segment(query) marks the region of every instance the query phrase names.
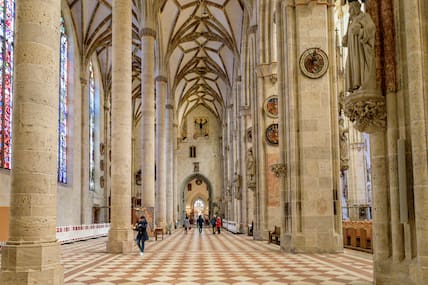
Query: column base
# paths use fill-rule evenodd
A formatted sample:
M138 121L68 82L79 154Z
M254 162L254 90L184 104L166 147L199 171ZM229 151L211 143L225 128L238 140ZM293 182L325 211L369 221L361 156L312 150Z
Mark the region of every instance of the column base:
M64 271L63 267L60 263L60 256L59 245L56 241L51 243L33 244L23 244L13 245L7 244L2 250L2 259L0 277L0 284L5 285L26 285L33 284L60 285L64 284Z
M404 260L400 262L395 262L390 258L388 259L380 259L374 261L374 284L403 285L401 284L412 285L425 285L428 277L428 268L421 265L420 260L416 259L412 261Z
M284 238L281 238L281 250L286 252L297 253L336 253L343 252L343 242L341 237L337 234L329 235L331 234L317 233L308 233L307 236L303 234L299 233L300 234L286 234ZM315 238L313 237L315 234Z
M110 229L107 244L107 251L111 253L122 253L126 254L128 253L132 253L134 248L135 243L134 240L134 233L132 229Z

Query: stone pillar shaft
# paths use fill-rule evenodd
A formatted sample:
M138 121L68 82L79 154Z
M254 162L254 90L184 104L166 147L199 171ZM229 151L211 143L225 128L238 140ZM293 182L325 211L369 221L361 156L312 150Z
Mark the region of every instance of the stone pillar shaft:
M114 253L124 253L131 252L133 247L133 232L130 227L131 221L131 171L132 155L131 151L132 147L132 36L131 32L132 20L132 0L114 0L113 3L112 68L112 138L111 152L112 156L111 164L112 168L111 179L111 227L107 246L107 250Z
M166 220L167 224L174 225L174 206L173 199L174 201L173 194L174 190L173 183L173 170L174 172L173 163L173 149L174 145L173 124L174 112L172 104L166 104L166 115L165 113L166 120L166 133L165 140L166 138L165 154L166 152L165 161L166 171L164 175L166 176Z
M15 61L12 162L9 239L2 250L0 280L0 284L7 285L42 284L63 284L63 268L60 264L60 254L59 245L56 241L57 188L58 124L59 46L60 1L22 0L16 2L16 17Z
M82 68L81 75L81 118L81 174L81 188L80 217L80 224L88 224L92 222L88 220L87 210L89 203L89 147L89 90L88 86L89 74L88 66L86 65Z
M148 33L142 35L141 42L142 57L141 62L143 63L141 67L142 113L141 123L142 127L142 206L146 208L154 208L155 204L155 129L154 88L154 67L155 63L154 56L154 36Z
M156 225L163 227L166 222L166 176L168 175L167 171L166 162L167 154L165 114L165 110L167 91L167 80L162 76L158 76L156 79L156 145L156 189L157 193L156 198L156 207L155 209Z
M267 239L267 203L266 174L266 170L265 166L266 162L265 154L266 148L265 149L264 135L265 123L263 109L264 100L267 89L267 84L268 77L264 75L262 68L264 67L259 66L259 73L257 78L258 82L257 87L257 92L255 108L255 120L253 129L255 137L255 150L253 146L253 153L255 154L257 171L256 169L256 197L255 201L257 210L256 217L257 222L255 223L254 236L255 239Z

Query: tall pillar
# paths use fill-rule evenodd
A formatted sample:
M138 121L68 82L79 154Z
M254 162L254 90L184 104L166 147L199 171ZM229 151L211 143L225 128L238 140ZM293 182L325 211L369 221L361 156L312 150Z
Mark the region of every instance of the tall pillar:
M155 31L150 28L143 28L141 32L141 40L142 64L141 68L142 112L142 116L141 120L142 124L142 207L146 209L147 212L153 213L155 205L155 109L154 104L155 100L154 89L154 67L155 63L154 54ZM153 223L155 221L149 221L149 223Z
M107 251L114 253L127 253L132 252L133 244L133 232L130 227L131 221L131 190L132 138L132 35L131 31L132 23L132 0L115 0L113 1L112 38L112 132L111 152L112 156L111 163L112 170L111 177L111 227L107 244Z
M284 209L282 226L286 227L286 232L282 231L281 246L284 250L296 252L338 252L343 248L340 230L340 215L337 201L339 162L338 158L337 109L334 67L335 62L331 55L335 53L332 8L327 1L314 0L289 6L289 1L282 1L276 16L280 17L278 31L280 35L279 54L281 81L279 91L280 115L286 125L280 127L280 135L288 141L283 144L285 151L280 154L280 162L287 165L286 180L280 181L281 187L280 191L282 200L281 205ZM299 65L299 59L306 59L316 53L320 57L331 56L323 60L332 64L332 67L323 66L324 72L314 73L306 69L304 64ZM311 50L314 46L319 49Z
M88 67L85 63L83 68L82 68L80 81L81 83L81 123L81 160L80 164L81 168L81 188L80 217L80 224L89 224L92 222L89 213L88 215L89 203L89 170L89 125L89 93L88 82L89 74Z
M166 134L165 138L166 142L165 151L166 154L165 159L166 170L165 174L166 178L166 220L167 224L174 225L175 221L174 216L174 192L173 179L174 167L173 161L174 137L174 133L173 124L174 114L173 105L168 103L165 107L166 111L165 118L166 116Z
M254 227L254 238L259 240L263 239L267 239L268 228L267 227L267 200L266 177L266 159L265 154L266 150L264 138L265 121L264 117L263 108L264 100L267 89L269 70L269 65L259 65L257 72L257 95L255 96L254 109L255 107L254 116L255 119L253 131L255 136L255 143L253 148L253 152L256 159L256 164L257 168L256 173L256 200L255 198L256 206L256 221Z
M179 218L180 217L179 208L180 201L179 192L177 184L177 171L175 171L177 168L177 162L176 151L178 148L178 125L177 125L174 120L173 126L172 141L173 139L172 148L172 157L171 172L172 180L173 202L173 219L175 223Z
M64 283L63 267L60 263L60 248L56 240L57 178L58 111L59 57L59 47L60 1L48 0L22 0L16 2L16 22L14 94L11 187L11 197L9 238L2 250L1 260L0 285L49 284L55 285Z
M156 225L163 228L166 224L166 178L167 174L166 160L167 154L165 113L167 90L167 79L163 76L158 76L155 78L156 84L156 154L156 202L155 200L156 206L155 211Z

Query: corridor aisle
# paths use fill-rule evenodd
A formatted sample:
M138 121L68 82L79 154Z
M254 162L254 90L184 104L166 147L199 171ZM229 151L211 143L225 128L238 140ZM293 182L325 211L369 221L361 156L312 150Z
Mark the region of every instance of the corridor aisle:
M235 235L225 231L218 235L213 235L207 227L201 235L194 227L187 235L180 229L160 241L150 241L146 243L146 253L140 257L136 248L134 253L129 255L111 254L105 252L106 237L62 246L62 261L64 265L65 277L65 284L76 285L96 284L100 285L115 284L129 285L146 284L211 284L215 285L228 284L243 284L247 285L258 284L280 285L289 284L324 284L328 285L349 284L356 284L360 285L373 284L371 255L349 253L332 255L328 254L301 254L297 255L280 253L278 245L269 244L265 241L255 241L245 235Z

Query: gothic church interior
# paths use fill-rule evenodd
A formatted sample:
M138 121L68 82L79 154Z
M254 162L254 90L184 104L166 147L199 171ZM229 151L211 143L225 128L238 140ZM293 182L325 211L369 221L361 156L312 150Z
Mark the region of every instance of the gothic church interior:
M229 245L246 235L245 244L258 243L265 251L274 250L288 257L318 253L326 264L330 256L357 249L370 254L372 261L373 284L427 284L428 280L428 79L428 3L422 0L38 0L0 0L0 212L1 284L64 284L64 261L59 237L66 226L77 229L107 227L103 245L93 245L110 254L128 255L135 251L133 225L141 214L147 216L152 240L158 231L176 238L187 215L192 223L201 215L208 222L213 215L221 217ZM162 250L154 242L149 248Z

